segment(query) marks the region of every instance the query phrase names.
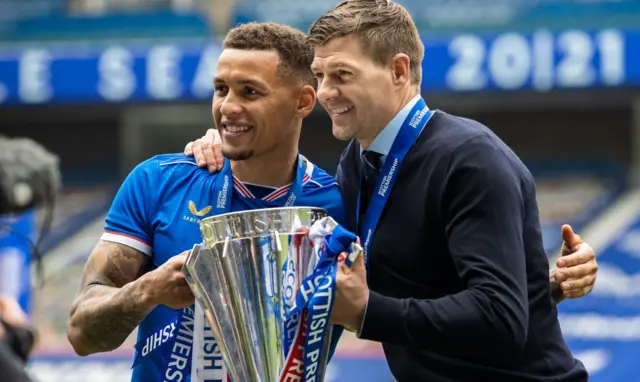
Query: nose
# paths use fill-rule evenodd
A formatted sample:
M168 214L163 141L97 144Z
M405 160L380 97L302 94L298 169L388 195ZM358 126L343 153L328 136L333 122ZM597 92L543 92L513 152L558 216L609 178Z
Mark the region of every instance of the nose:
M339 93L337 88L335 86L331 85L329 81L324 80L318 82L317 96L320 102L326 102L337 97Z
M233 94L233 92L229 91L220 104L220 111L222 115L227 116L238 114L242 112L242 107L240 103L237 98Z

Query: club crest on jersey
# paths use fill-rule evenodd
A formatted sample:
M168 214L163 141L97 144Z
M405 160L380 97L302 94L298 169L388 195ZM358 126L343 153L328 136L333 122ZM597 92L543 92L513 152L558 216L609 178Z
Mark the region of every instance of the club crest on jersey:
M198 218L204 217L212 211L212 206L208 205L199 210L198 209L194 201L190 200L188 203L188 210L191 215L184 215L183 220L195 223L199 223L200 219Z

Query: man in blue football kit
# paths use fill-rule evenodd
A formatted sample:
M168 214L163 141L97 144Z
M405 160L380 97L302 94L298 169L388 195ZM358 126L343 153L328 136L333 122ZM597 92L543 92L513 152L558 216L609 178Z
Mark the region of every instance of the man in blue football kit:
M188 250L201 241L198 222L205 217L236 211L285 206L311 206L325 208L338 223L346 221L342 198L334 178L297 153L302 120L313 110L315 102L314 79L309 69L314 54L301 31L276 24L245 24L230 31L225 39L214 82L213 116L217 127L222 133L222 150L226 158L221 172L214 174L199 168L194 159L181 154L158 155L140 164L126 178L114 200L106 219L105 231L89 258L83 274L80 291L72 307L68 327L68 339L79 356L117 349L134 329L139 327L131 381L228 381L219 349L181 272ZM334 328L331 355L342 331Z

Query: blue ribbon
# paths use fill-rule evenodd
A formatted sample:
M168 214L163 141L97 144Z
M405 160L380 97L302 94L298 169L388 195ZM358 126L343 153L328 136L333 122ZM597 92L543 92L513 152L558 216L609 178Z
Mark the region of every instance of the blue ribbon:
M325 337L329 326L330 316L335 295L335 283L338 266L338 256L343 252L348 252L352 243L356 241L356 235L337 225L331 234L325 236L324 244L320 258L314 269L313 273L305 278L301 284L295 299L295 304L286 314L284 337L284 346L285 356L288 355L294 342L297 330L287 330L287 328L297 328L304 309L307 308L308 320L304 342L304 380L317 380L317 373L321 370L319 362L325 358L322 353L325 343Z
M363 248L365 264L368 270L370 248L375 232L378 223L385 206L388 200L402 163L406 155L409 151L433 114L433 113L427 106L424 99L420 98L409 113L395 139L378 178L361 227L360 237L363 242ZM356 209L356 228L359 225L362 190L360 189L358 195ZM362 178L359 184L362 185Z
M191 308L176 312L176 316L168 322L155 326L152 332L135 345L138 354L132 366L143 363L161 372L163 376L174 371L168 369L176 341L185 337L180 335L179 329L194 320L193 313L195 309ZM213 214L219 215L231 212L233 189L233 178L230 161L225 158L223 168L216 178L214 185L215 195ZM298 154L296 177L289 190L286 201L285 208L294 205L302 190L306 167L306 161ZM163 332L167 325L175 325L174 334L149 351L144 351L147 341L154 341L154 335L159 332ZM188 357L187 366L183 368L184 372L191 372L192 351ZM191 338L189 344L193 344L193 338Z

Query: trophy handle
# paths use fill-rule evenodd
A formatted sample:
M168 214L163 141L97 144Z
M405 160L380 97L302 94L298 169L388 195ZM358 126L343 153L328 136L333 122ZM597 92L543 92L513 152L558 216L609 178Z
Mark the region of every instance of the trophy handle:
M346 264L350 269L361 254L363 253L363 249L359 242L353 242L350 246L350 251L344 260L345 266ZM324 223L328 229L329 228L332 233L339 224L331 216L327 216Z
M186 258L182 268L182 272L185 276L188 281L192 281L193 278L189 270L190 268L196 260L199 255L201 251L206 251L210 252L210 249L202 244L195 244L189 252Z
M359 243L355 242L353 242L350 246L350 251L344 261L345 265L346 265L350 268L351 268L360 255L361 256L363 252L363 249Z
M202 307L206 306L204 300L203 293L198 286L196 279L195 271L194 267L197 260L200 255L200 253L205 252L211 253L211 250L202 243L194 245L187 255L184 263L182 268L182 272L185 278L193 293L197 303L199 303Z

